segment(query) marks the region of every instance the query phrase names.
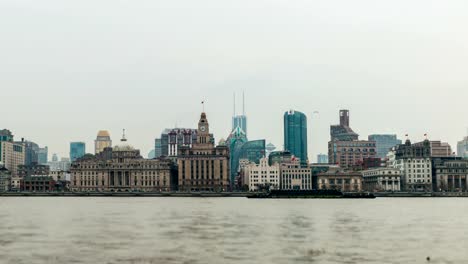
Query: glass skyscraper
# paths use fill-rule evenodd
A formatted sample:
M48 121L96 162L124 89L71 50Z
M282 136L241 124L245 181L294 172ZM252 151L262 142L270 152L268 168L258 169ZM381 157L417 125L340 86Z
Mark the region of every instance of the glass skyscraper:
M306 164L308 161L307 136L307 119L306 115L298 111L290 110L284 114L284 147L286 151L290 151L295 157L299 158L302 164Z
M402 144L402 141L397 138L397 135L387 134L375 134L373 135L369 135L368 140L371 141L375 141L376 143L376 147L377 157L383 159L385 159L387 155L390 151L390 149L398 145Z
M232 118L232 130L234 130L238 127L242 129L246 136L247 138L247 116L245 115L237 115Z
M85 145L85 143L83 142L71 142L70 145L70 158L71 162L73 162L82 157L86 154Z

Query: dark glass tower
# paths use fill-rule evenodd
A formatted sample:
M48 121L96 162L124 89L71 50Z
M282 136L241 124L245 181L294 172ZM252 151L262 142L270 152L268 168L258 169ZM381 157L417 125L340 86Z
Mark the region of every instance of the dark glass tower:
M284 147L286 151L290 151L293 155L300 159L302 164L306 164L308 162L307 137L307 119L306 115L298 111L290 110L284 114Z

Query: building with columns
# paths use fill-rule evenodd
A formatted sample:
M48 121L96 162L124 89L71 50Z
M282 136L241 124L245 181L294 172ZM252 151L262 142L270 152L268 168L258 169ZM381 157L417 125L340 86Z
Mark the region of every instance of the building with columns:
M214 141L210 132L210 128L206 113L203 112L198 123L197 136L197 140L191 146L187 145L179 147L177 159L178 167L178 186L180 191L227 191L230 186L229 151L228 146L215 146Z
M366 191L373 192L392 191L394 192L401 191L401 171L397 169L393 168L376 168L362 171L363 179L363 189Z
M152 192L171 191L176 188L176 183L174 177L174 168L170 160L161 158L149 160L144 158L140 155L140 151L125 143L124 137L121 144L112 148L107 148L102 152L96 155L92 155L88 154L72 163L70 170L71 177L70 186L70 191L99 191L122 192L138 191L143 192Z
M438 158L433 160L433 169L435 177L433 177L436 184L434 192L435 191L461 192L460 191L466 192L468 189L468 159L454 158Z
M361 172L351 171L346 171L339 168L335 169L331 169L326 172L322 172L317 174L318 189L321 190L336 190L346 192L361 192L363 189L363 181Z

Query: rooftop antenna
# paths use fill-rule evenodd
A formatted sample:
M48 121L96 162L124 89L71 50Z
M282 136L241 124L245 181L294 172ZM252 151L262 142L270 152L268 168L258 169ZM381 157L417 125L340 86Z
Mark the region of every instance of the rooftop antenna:
M242 94L243 100L243 116L245 116L245 94L244 90Z
M127 140L125 136L125 129L123 129L123 135L121 141L122 142L126 142Z

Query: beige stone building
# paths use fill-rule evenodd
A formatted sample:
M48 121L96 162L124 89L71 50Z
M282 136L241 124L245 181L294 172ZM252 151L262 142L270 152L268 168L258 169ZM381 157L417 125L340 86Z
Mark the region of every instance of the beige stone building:
M16 176L18 172L18 166L25 164L25 148L23 142L3 141L0 144L0 156L1 154L0 161L4 163L5 168L9 170L12 174L12 176Z
M248 164L243 166L242 170L244 171L244 180L245 184L249 186L249 191L258 191L263 186L269 186L270 190L275 190L279 189L280 185L280 167L278 163L276 163L270 166L268 163L268 158L264 157L265 158L260 159L259 165L252 162Z
M109 132L105 130L101 130L100 132L99 130L97 137L95 141L95 154L98 154L104 151L105 147L106 148L112 147L112 140L111 140Z
M336 190L346 192L361 192L363 189L363 180L361 172L349 171L344 171L340 169L334 169L327 172L320 173L317 175L318 189L321 190Z
M362 171L363 179L363 190L371 192L379 192L392 191L394 192L401 191L401 170L393 168L382 167L380 168L376 168Z
M165 159L154 159L150 160L142 158L139 151L128 145L120 145L113 148L109 148L97 155L87 155L77 161L72 163L70 170L71 175L70 188L71 191L99 191L122 192L138 191L145 192L151 192L170 191L175 188L175 183L172 175L172 161Z
M304 166L300 164L300 160L294 158L289 162L280 164L280 190L312 190L313 188L312 175L312 171L309 165Z
M184 191L227 191L230 184L229 179L230 175L229 170L229 152L227 146L215 146L211 137L209 130L209 124L205 113L202 113L198 124L197 137L197 141L191 146L181 146L178 150L177 162L178 164L178 180L179 190Z

